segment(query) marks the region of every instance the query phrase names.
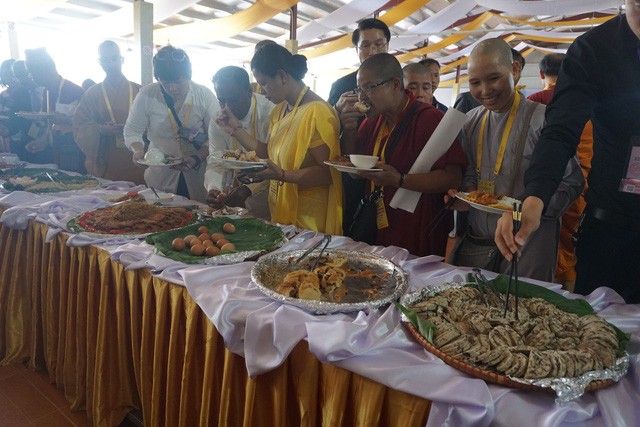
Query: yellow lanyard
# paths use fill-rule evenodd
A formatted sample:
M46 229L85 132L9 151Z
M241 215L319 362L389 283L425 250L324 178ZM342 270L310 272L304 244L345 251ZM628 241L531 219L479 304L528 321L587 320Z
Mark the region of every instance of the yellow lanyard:
M180 140L179 131L177 123L174 118L170 108L167 105L168 114L172 127L176 135L177 140ZM183 126L186 127L189 121L192 103L192 99L191 97L187 103L186 102L185 109L185 114L183 122Z
M387 145L391 135L395 128L397 123L392 127L390 131L386 132L388 130L388 126L386 120L380 128L378 132L374 146L373 154L376 155L376 153L380 157L381 161L385 162L385 153ZM404 112L408 106L410 102L410 97L403 108L402 112ZM380 151L380 146L382 143L382 139L386 137L383 147Z
M250 136L255 139L257 131L256 128L256 110L257 110L255 93L254 95L253 93L251 101L251 109L252 109L250 129ZM237 139L232 136L231 138L231 142L233 150L237 150L238 146Z
M511 108L507 122L501 138L501 142L498 151L494 170L493 179L495 180L500 170L506 149L507 141L515 121L516 115L520 102L521 95L516 91L516 96ZM485 132L485 127L490 111L486 110L482 120L481 126L477 142L477 160L476 168L478 180L480 180L481 174L482 157L483 149L483 140Z
M277 147L274 147L273 153L274 153L273 161L277 163L277 160L279 156L279 153L285 143L286 137L295 117L295 115L300 104L309 87L305 85L301 91L298 97L294 106L290 112L290 119L289 124L283 136L278 143ZM272 135L275 136L280 126L281 121L285 118L286 114L286 108L284 103L283 105L278 122L277 121L278 126Z
M117 123L116 119L114 115L110 101L107 93L105 88L105 84L103 81L102 85L102 91L103 95L109 115L112 123ZM128 105L127 116L133 101L133 90L131 82L128 82L129 96L129 103Z
M61 92L64 84L65 79L61 77L59 85L56 99L54 101L54 112L55 110L55 104L60 102L59 101L61 96ZM50 111L49 89L46 89L46 112L49 113Z

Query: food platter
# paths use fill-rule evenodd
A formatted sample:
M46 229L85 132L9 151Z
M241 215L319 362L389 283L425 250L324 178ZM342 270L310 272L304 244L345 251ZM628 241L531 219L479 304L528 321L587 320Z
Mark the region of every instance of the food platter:
M501 309L496 309L499 314L480 317L476 302L465 299L479 290L470 284L450 283L427 287L402 297L400 301L403 322L417 341L427 350L453 367L478 378L509 387L556 393L558 402L566 402L581 396L584 392L609 386L626 374L629 366L629 355L624 351L629 338L594 313L589 304L582 300L570 300L545 288L519 281L521 291L519 320L514 318L512 308L503 319ZM617 338L616 356L611 349L609 362L603 363L584 359L600 357L601 347L607 334L615 334ZM506 276L499 276L493 283L502 294L508 280ZM474 319L487 325L484 331L468 326ZM463 307L463 321L459 320L454 308ZM462 344L467 336L475 343L471 348ZM595 325L600 325L606 333L595 333ZM517 335L507 336L504 331L517 331ZM443 301L449 301L450 307L440 308ZM495 309L487 307L487 313Z
M203 264L215 265L236 263L255 258L260 255L277 249L287 241L280 227L265 222L255 218L236 218L225 216L220 216L179 228L168 231L151 234L146 239L147 243L154 245L158 253L173 260L192 264L198 263ZM230 242L236 246L236 251L222 252L218 255L210 257L192 255L184 250L178 251L171 246L175 238L183 238L189 235L198 235L197 229L205 225L211 233L220 233ZM224 232L223 227L227 223L234 224L235 232L231 233Z
M488 213L497 214L502 214L507 211L513 211L513 203L522 203L517 199L511 197L503 196L496 204L490 205L485 205L469 200L469 193L460 191L456 193L456 197L461 200L467 203L474 208Z
M41 194L96 188L100 184L95 178L83 175L71 175L55 169L39 168L15 168L2 171L0 179L6 180L0 186L3 189L7 191L24 191Z
M150 233L178 228L196 221L197 213L188 209L179 207L164 207L152 205L146 202L128 201L119 204L86 212L68 221L67 228L72 231L98 237L115 236L137 238L146 236Z
M331 161L326 161L323 163L331 167L332 167L341 172L349 173L360 172L374 172L381 171L384 169L378 168L358 168L354 166L347 166L339 164L332 163Z
M253 169L258 168L267 168L267 161L246 161L234 159L222 158L215 158L213 159L217 164L217 165L223 168L233 170Z
M51 117L55 116L55 113L51 112L16 112L15 114L20 117L25 119L34 120L44 120Z
M168 167L175 166L183 163L183 159L165 159L164 161L160 162L154 162L148 161L144 159L137 160L137 163L146 166Z
M327 314L339 312L350 312L375 308L388 304L397 299L402 295L408 286L407 275L402 269L384 257L370 253L333 249L326 249L323 254L323 258L328 259L344 258L347 262L341 267L347 272L344 282L347 292L337 303L324 295L322 300L308 300L284 295L275 291L288 273L303 269L309 269L309 263L315 262L319 250L310 254L305 260L298 264L293 263L306 251L302 250L274 253L261 257L254 266L251 273L252 279L259 289L268 296L284 303L296 306L315 314Z

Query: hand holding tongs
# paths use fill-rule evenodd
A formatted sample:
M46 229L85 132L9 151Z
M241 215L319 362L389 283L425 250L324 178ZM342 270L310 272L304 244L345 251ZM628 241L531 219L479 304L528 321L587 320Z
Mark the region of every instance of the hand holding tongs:
M305 251L302 255L293 262L293 265L298 264L312 252L316 249L324 242L325 243L313 265L310 266L310 270L313 270L316 266L321 257L323 252L324 252L331 240L331 235L326 234L322 239L317 242L311 247Z
M512 281L515 277L515 290L514 294L515 300L515 307L514 311L515 319L518 320L518 283L517 258L517 253L514 253L512 258L510 275L506 291L506 296L504 308L503 317L506 317L506 313L508 309L510 290ZM513 232L514 236L519 230L521 225L522 211L522 203L513 202Z

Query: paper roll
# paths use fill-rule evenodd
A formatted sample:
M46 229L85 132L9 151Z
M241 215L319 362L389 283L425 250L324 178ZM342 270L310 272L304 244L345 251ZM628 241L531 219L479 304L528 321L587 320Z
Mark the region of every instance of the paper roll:
M462 128L466 120L466 114L459 111L453 108L449 108L410 169L409 174L426 173L430 171L434 163L447 152ZM413 213L421 196L420 192L400 188L396 192L390 203L391 207L405 210L409 212Z

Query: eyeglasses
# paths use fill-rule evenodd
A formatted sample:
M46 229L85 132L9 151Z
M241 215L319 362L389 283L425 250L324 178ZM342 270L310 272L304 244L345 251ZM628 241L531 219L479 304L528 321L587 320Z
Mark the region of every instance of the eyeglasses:
M171 60L180 62L188 59L187 53L182 50L160 50L155 56L156 59L162 61L171 59Z
M388 78L390 79L383 80L383 81L376 84L367 85L365 88L357 87L354 90L358 96L362 93L369 95L373 89L374 89L387 83L392 81L394 79L392 78Z
M380 42L382 41L371 44L373 45L365 44L357 46L357 49L362 51L365 52L371 51L373 49L377 52L381 52L385 50L385 48L388 44L388 42Z

